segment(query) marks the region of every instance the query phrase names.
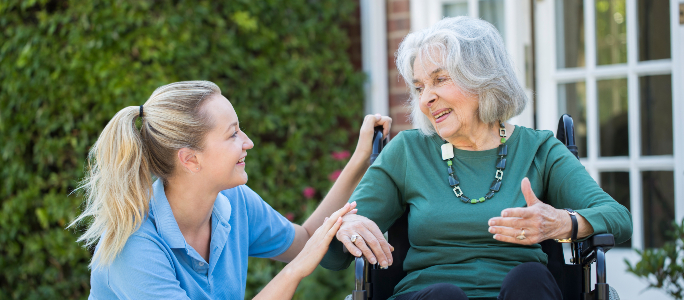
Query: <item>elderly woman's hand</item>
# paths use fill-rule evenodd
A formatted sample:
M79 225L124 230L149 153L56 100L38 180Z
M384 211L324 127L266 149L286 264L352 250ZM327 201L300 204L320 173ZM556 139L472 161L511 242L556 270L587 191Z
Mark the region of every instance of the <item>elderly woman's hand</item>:
M571 218L567 212L553 207L540 201L535 195L531 188L529 179L524 178L521 183L521 188L525 199L527 203L527 207L521 208L512 208L506 209L501 212L501 217L494 217L489 220L489 232L494 234L494 239L505 242L527 245L539 243L548 239L564 239L570 237L572 230Z
M342 225L336 235L337 239L340 240L352 255L359 257L363 254L371 264L375 264L379 262L381 267L386 268L394 262L391 254L393 247L387 242L382 233L376 224L368 218L354 214L349 213L344 216ZM352 236L356 236L353 243Z

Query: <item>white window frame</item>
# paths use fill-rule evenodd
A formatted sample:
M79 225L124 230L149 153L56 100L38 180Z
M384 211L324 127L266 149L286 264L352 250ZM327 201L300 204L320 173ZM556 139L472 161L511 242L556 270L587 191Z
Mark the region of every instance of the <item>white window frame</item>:
M505 38L506 48L508 53L512 59L518 80L525 89L529 100L533 98L533 94L530 86L526 86L526 72L532 72L530 67L532 58L530 54L531 36L531 30L530 1L510 0L504 0L504 8ZM469 16L478 18L479 14L478 0L411 0L410 4L411 22L411 31L414 32L429 27L443 18L443 5L453 3L468 3ZM532 128L534 127L534 113L533 101L532 100L520 116L515 117L510 120L511 123Z

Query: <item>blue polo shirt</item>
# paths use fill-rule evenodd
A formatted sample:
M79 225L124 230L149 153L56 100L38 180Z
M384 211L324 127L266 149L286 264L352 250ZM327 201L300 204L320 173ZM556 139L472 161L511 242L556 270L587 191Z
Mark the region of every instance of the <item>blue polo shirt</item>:
M289 248L294 238L294 227L290 222L266 203L253 191L244 185L220 192L217 196L212 213L212 229L209 262L205 261L185 240L179 229L165 194L162 182L158 180L153 184L153 196L148 217L137 231L129 237L123 249L110 266L93 268L91 275L91 289L89 299L244 299L248 262L248 256L270 258L281 254Z

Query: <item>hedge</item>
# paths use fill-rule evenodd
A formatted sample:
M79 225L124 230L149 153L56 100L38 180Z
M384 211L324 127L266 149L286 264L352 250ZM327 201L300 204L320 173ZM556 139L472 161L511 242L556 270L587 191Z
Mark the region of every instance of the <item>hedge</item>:
M84 228L64 229L79 213L84 198L73 191L82 177L87 152L111 117L122 107L143 104L156 87L175 81L203 79L217 83L236 109L243 128L255 143L247 168L250 186L278 211L297 222L305 220L330 187L336 171L344 166L346 153L353 150L362 117L363 75L353 67L347 52L350 42L344 26L355 22L356 1L326 0L138 1L92 1L0 0L0 158L0 299L82 299L88 296L90 271L87 267L92 251L74 242ZM303 281L294 298L301 299L340 299L350 291L353 283L350 272L331 272L320 269ZM282 268L284 264L261 259L250 259L246 297L252 297Z

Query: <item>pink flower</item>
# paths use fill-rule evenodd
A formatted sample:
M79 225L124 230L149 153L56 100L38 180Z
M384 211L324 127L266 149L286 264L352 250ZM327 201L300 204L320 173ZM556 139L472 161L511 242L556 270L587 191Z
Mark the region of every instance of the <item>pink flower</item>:
M306 199L310 199L314 196L316 191L315 190L313 187L307 187L303 190L303 194Z
M344 151L332 152L332 155L333 159L338 160L338 161L346 159L350 157L350 152L346 150L342 150Z
M341 170L338 169L331 173L328 177L330 181L336 181L340 175L341 174Z
M289 212L285 214L286 219L288 219L291 223L294 219L294 214L291 212Z

